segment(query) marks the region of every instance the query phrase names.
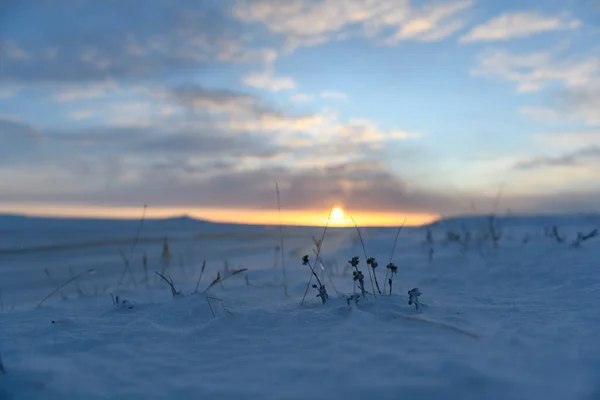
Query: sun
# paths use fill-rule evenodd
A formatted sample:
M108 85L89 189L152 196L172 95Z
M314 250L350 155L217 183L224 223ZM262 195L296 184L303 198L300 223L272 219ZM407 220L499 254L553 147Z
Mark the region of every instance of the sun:
M343 220L344 218L344 211L339 207L334 207L331 212L331 217L333 221L339 222Z

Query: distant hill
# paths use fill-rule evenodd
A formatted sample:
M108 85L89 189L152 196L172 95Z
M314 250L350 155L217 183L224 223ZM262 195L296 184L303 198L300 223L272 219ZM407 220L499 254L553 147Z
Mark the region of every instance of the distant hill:
M527 214L494 215L496 224L507 226L550 226L555 225L562 226L585 225L595 225L600 226L600 214L594 213L578 213L576 214L538 214L540 215ZM456 229L464 226L468 227L478 225L487 224L491 215L462 215L443 218L424 226L435 227L445 227L449 229Z

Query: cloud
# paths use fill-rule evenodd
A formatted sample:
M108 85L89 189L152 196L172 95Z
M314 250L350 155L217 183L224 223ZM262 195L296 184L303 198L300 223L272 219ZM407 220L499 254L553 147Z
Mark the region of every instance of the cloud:
M541 122L553 124L578 123L583 123L589 126L600 126L600 92L600 79L594 78L585 85L570 87L565 88L546 99L547 106L523 107L519 110L522 114L530 116Z
M17 119L12 118L9 116L0 117L0 143L3 143L0 147L0 165L17 164L26 164L28 159L27 155L30 154L34 147L38 147L43 137L40 131L36 128Z
M439 41L451 35L462 28L466 23L456 15L469 8L474 2L469 0L456 2L438 3L434 5L429 5L419 10L414 11L414 15L399 28L394 35L385 40L386 43L392 45L404 40L433 41Z
M95 113L91 110L72 110L74 111L69 111L67 114L70 119L77 120L90 119L94 114Z
M189 85L183 87L179 87L167 93L167 97L173 99L187 108L188 123L209 122L212 126L224 131L239 132L259 132L270 136L274 133L278 134L272 140L285 141L291 139L290 134L295 134L299 132L317 132L317 128L328 123L328 117L320 114L296 114L286 113L258 97L247 94L225 90L208 89L201 86Z
M109 99L94 99L94 118L105 122L104 127L40 130L16 121L0 121L3 167L0 176L0 202L22 201L43 204L57 202L96 205L136 205L141 201L163 207L272 207L272 182L280 182L287 207L306 208L316 207L335 200L356 208L371 209L380 206L386 209L431 210L451 201L446 193L438 194L410 184L408 178L394 176L382 162L377 145L401 136L396 130L380 131L376 124L367 120L340 121L335 115L315 114L297 115L284 112L260 98L245 93L207 88L195 85L183 85L171 88L147 88L147 103L124 102L116 103ZM129 124L114 127L114 118L129 114L141 120L140 112L154 115L147 127ZM185 119L155 116L153 110L169 106L184 110ZM61 185L47 185L50 177ZM81 101L81 112L86 112L86 103Z
M291 96L290 101L297 103L301 103L313 101L318 98L329 100L335 100L342 101L348 99L348 95L344 92L329 90L325 90L317 94L298 93Z
M516 83L518 92L526 93L539 91L553 83L558 83L568 87L578 87L591 83L600 70L600 57L588 57L584 59L577 59L566 57L559 60L549 52L541 52L522 54L514 54L504 50L487 51L480 55L478 61L478 66L470 71L473 76L496 77L507 81Z
M596 131L593 130L589 131L579 131L557 132L539 133L533 135L533 138L536 143L540 145L552 148L570 149L596 145L600 145L600 130Z
M484 41L500 41L518 38L522 38L545 32L575 29L581 26L581 22L575 19L565 16L548 16L535 12L522 11L520 12L508 12L491 19L483 24L477 26L459 39L459 43L468 43Z
M199 72L216 64L225 62L264 63L277 56L276 51L268 46L255 46L250 30L230 15L232 0L215 1L211 0L178 0L157 3L150 8L144 7L133 13L128 2L114 1L98 3L94 0L82 0L60 7L54 7L51 2L26 1L13 2L8 9L8 18L13 18L15 24L26 24L30 19L37 22L31 26L37 34L23 35L17 30L3 33L5 37L0 44L4 61L0 81L36 83L90 82L161 77L188 71Z
M360 0L313 0L309 1L299 0L267 0L249 1L239 1L234 8L234 15L242 21L263 24L269 31L283 36L289 47L310 46L358 34L390 44L405 40L435 41L443 39L462 27L461 13L475 3L470 0L443 2L422 2L418 7L412 6L408 0L372 0L367 2Z
M117 87L114 82L107 82L105 83L101 83L86 85L75 85L63 86L60 90L54 97L55 100L59 102L69 102L107 97L111 91L114 92Z
M13 97L18 91L18 89L10 87L6 87L8 88L0 88L0 99L4 99Z
M302 93L298 93L291 96L290 97L290 101L298 103L307 102L311 101L315 99L315 96L311 94Z
M372 121L360 119L354 119L345 124L340 124L337 128L343 139L356 143L378 143L396 139L400 140L405 139L417 138L419 135L397 130L383 131L374 123Z
M406 212L431 211L447 208L454 203L452 195L419 189L385 171L382 166L375 163L352 163L328 166L324 168L296 168L276 166L239 170L235 170L235 163L221 163L188 165L172 160L165 163L155 163L125 179L118 177L109 184L92 186L74 184L84 177L95 182L106 182L106 171L91 161L79 163L78 168L72 168L77 164L71 163L70 169L50 169L66 187L77 188L77 190L59 191L52 190L40 181L40 186L18 193L13 190L3 190L1 200L7 202L19 201L42 204L52 202L88 204L98 206L135 206L148 203L156 207L203 207L272 209L274 182L279 182L285 209L303 209L328 208L333 204L342 204L352 210L384 210ZM21 171L19 178L30 181L36 174ZM131 174L131 165L122 164L120 168L119 176L126 170ZM0 173L0 182L5 183L4 177Z
M338 100L346 100L349 96L345 93L337 91L323 91L320 93L320 97L325 99Z
M560 101L563 108L563 114L582 121L591 126L600 126L600 77L584 86L569 88L560 94Z
M17 44L14 40L8 39L0 39L1 58L10 60L15 61L22 61L27 60L31 58L30 54Z
M600 146L594 146L596 145L582 148L562 155L549 157L540 157L520 162L514 165L514 169L521 170L529 170L538 169L546 167L568 167L577 166L586 161L600 158Z
M296 87L296 83L291 77L275 77L272 71L266 71L264 72L247 74L243 79L243 82L248 86L273 92L278 92L284 90L294 89Z
M560 122L562 119L560 113L555 110L548 108L544 107L532 106L524 106L519 109L519 112L522 114L538 120L543 121L547 123L551 122L556 123Z

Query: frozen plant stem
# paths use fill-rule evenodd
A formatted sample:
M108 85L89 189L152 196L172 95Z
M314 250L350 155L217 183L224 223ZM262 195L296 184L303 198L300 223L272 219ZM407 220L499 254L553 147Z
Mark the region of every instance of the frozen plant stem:
M315 276L319 285L318 289L321 293L321 287L326 295L325 287L321 283L317 275L314 270L309 261L308 254L302 257L303 265L308 265L311 270L311 274L304 293L300 306L302 306L304 302L312 281L312 276ZM317 250L315 260L315 266L320 262L320 254L326 233L327 232L333 210L331 207L328 217L320 242L316 242ZM320 296L324 304L326 300L326 297Z
M373 274L378 293L381 294L382 294L377 278L376 273L376 268L378 267L378 263L376 261L374 257L370 257L367 259L367 263L373 270Z
M198 279L195 289L194 293L197 293L199 285L205 270L206 262L204 259L201 269L201 273Z
M362 235L358 226L352 216L351 219L358 233L358 234L361 244L365 258L365 260L368 264L368 258L365 245L363 240ZM367 267L369 274L373 292L373 297L376 297L375 292L375 288L373 280L373 277L371 273L371 269ZM364 295L364 289L363 291L363 297Z
M325 274L326 274L331 284L335 291L337 296L339 296L339 292L336 287L327 268L325 266L324 268ZM317 250L316 252L313 248L313 252L318 255ZM310 278L312 279L312 274ZM322 265L323 265L322 261L321 264Z
M389 276L390 276L388 280L389 286L389 296L393 295L392 294L393 275L397 274L398 268L397 266L392 263L389 263L386 267L389 271Z
M235 270L230 274L222 279L220 271L218 272L217 276L211 283L204 291L203 293L213 316L215 319L216 315L212 306L210 300L214 300L218 301L227 312L231 313L231 311L225 308L221 300L217 298L208 295L209 290L214 286L231 277L247 271L247 268L243 268L241 269Z
M386 281L384 281L384 293L385 291L385 285L391 281L388 278L389 270L390 272L389 266L394 264L392 263L394 256L399 236L407 220L406 216L403 222L398 229L391 252L390 259L388 266L385 267L388 268L388 272L386 272ZM391 290L390 288L390 292L391 294Z
M70 283L85 275L95 273L95 269L92 268L77 275L69 279L49 294L43 299L38 303L37 307L39 307L49 298L59 291L64 287Z
M407 217L406 217L403 222L398 229L392 249L389 263L392 263L399 236L400 233L407 220Z
M44 270L44 271L46 275L51 282L53 284L55 283L53 282L49 271L46 267ZM59 292L61 296L62 299L65 300L67 298L65 294L61 291L59 289Z
M320 261L320 255L326 233L328 229L331 218L332 213L333 211L333 207L330 211L324 230L320 241L318 242L316 256L315 261L315 265L317 265Z
M284 239L283 228L282 213L281 208L280 193L278 183L276 183L276 188L278 205L280 224L280 248L281 252L282 272L284 283L284 292L286 297L288 297L288 289L286 275L285 260Z
M161 259L162 267L161 274L165 274L167 270L170 266L172 255L170 251L169 242L167 237L165 237L163 243L163 250L161 254Z
M133 254L140 237L145 220L147 208L148 206L144 204L143 209L142 216L140 221L140 225L139 225L128 257L127 258L121 249L121 254L123 258L125 263L125 267L117 284L117 288L119 288L125 275L129 269L130 265L130 261L133 256ZM133 275L132 278L133 280Z
M147 254L144 252L143 256L142 261L144 272L144 281L146 284L147 285L149 284L148 271L148 263Z
M320 293L316 296L321 298L323 305L327 301L328 297L325 287L322 283L311 264L309 260L309 256L305 255L302 259L303 265L307 265L310 269L312 274L306 289L302 300L300 306L302 306L304 302L313 276L315 277L318 283L318 288L315 284L312 287L317 289Z
M176 290L175 285L174 287L173 279L169 277L169 279L168 279L163 275L160 273L156 271L154 272L163 279L170 287L172 292L172 296L175 297L181 294L180 293L180 292Z

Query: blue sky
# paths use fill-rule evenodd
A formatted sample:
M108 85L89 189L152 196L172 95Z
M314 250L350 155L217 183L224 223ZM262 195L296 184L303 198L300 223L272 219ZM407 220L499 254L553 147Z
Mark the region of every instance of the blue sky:
M272 209L273 185L278 180L288 209L321 210L337 204L356 211L449 214L470 211L472 202L489 209L501 183L505 182L502 207L524 212L597 211L600 190L600 108L600 4L593 0L486 1L478 0L417 1L399 0L269 0L77 1L67 2L10 0L2 5L0 34L0 208L26 211L45 206L136 207L146 203L165 208Z

